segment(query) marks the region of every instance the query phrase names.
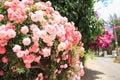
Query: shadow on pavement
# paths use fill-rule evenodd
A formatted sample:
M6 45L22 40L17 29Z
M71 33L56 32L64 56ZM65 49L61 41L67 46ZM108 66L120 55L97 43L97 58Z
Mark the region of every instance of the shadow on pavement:
M82 78L81 80L92 80L101 79L101 78L97 76L100 75L105 74L99 71L89 69L85 68L84 67L85 73L85 74Z

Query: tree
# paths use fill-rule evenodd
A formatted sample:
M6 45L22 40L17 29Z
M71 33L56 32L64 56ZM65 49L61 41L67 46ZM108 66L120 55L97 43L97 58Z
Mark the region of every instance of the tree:
M89 48L87 44L88 40L95 41L95 40L97 37L99 35L103 33L104 33L104 29L101 28L103 27L101 27L103 23L103 21L101 20L97 20L95 14L93 4L94 6L95 0L49 0L52 2L52 6L58 11L59 11L62 16L66 16L67 17L69 21L73 21L75 24L75 25L81 33L83 36L82 40L84 44L85 49L88 50L88 48ZM44 1L49 1L47 0L41 0Z
M114 34L117 34L115 35L116 39L114 39L118 42L118 46L120 46L120 40L119 42L120 38L120 30L119 32L120 28L116 26L120 26L120 16L119 18L116 14L112 15L114 16L110 15L108 25L109 23L114 30ZM115 44L115 41L114 42Z

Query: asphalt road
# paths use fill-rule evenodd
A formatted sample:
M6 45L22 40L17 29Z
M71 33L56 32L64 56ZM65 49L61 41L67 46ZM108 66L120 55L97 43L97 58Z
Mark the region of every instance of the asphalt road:
M96 59L94 60L87 60L85 68L85 74L82 78L82 80L120 80L120 64L116 63L113 62L114 58L102 57L96 57Z

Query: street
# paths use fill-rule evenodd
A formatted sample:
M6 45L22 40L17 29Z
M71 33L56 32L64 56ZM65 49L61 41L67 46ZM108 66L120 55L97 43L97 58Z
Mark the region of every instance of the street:
M120 64L112 62L114 61L114 58L102 57L96 57L96 59L94 60L89 60L91 59L87 60L85 67L85 74L83 78L82 76L82 80L120 80Z

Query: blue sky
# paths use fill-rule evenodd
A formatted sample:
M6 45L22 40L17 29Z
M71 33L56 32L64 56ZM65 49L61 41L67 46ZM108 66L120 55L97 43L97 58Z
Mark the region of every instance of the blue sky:
M118 14L116 15L120 16L120 0L100 0L99 2L95 3L94 7L95 11L97 11L100 18L106 20L104 21L109 21L109 16L111 15Z

